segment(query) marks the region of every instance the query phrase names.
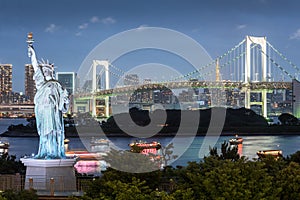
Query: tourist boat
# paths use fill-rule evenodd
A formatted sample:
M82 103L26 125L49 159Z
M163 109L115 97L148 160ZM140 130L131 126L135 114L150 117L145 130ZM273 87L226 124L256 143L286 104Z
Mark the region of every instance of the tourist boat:
M262 151L258 151L257 154L259 158L264 158L268 156L272 156L273 157L278 158L283 156L282 150L260 150Z
M243 138L239 137L238 138L237 134L235 138L231 138L229 141L230 145L236 145L244 143L243 142Z
M159 142L155 141L149 143L149 142L140 141L136 141L129 144L131 152L140 153L148 155L149 153L153 154L157 154L157 150L161 149L161 144Z
M5 141L0 140L0 155L3 155L4 153L8 153L9 143L7 142L3 142Z
M70 150L66 152L65 151L65 155L68 157L73 158L75 157L79 159L77 160L96 160L101 159L103 155L96 152L91 152L84 150Z

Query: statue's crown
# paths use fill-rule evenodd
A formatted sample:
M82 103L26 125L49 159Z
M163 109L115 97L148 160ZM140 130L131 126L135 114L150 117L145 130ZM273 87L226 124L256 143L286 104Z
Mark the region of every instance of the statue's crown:
M39 61L39 66L43 68L45 67L46 68L51 69L49 70L54 71L54 63L49 63L48 59L47 61L46 61L42 59L43 60Z

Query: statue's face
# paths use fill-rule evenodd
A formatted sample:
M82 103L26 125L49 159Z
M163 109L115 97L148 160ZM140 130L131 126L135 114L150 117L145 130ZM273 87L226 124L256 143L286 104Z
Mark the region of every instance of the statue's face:
M52 69L51 71L48 67L44 67L42 68L44 76L47 78L52 78L53 73Z

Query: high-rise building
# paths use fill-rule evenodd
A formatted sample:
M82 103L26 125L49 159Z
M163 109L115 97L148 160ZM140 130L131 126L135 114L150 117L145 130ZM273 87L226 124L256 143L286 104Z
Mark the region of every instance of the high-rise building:
M10 103L10 96L12 92L12 64L0 64L0 90L1 96L0 101L1 101L0 103Z
M70 100L70 104L69 111L70 112L72 113L74 110L74 103L73 96L76 91L76 90L78 86L78 81L77 74L74 72L57 72L56 74L56 78L59 83L60 81L60 83L68 92Z
M59 83L68 91L69 95L73 95L75 93L77 85L77 74L74 72L56 72L56 78Z
M25 67L25 94L31 103L33 103L34 99L34 97L36 93L35 81L33 80L34 70L32 65L30 64L26 64Z
M138 85L139 83L139 78L137 74L126 74L125 77L124 81L124 85Z

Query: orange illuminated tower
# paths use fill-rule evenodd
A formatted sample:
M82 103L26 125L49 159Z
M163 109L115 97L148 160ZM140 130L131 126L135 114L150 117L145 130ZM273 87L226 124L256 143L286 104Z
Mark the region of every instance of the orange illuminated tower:
M219 58L217 58L216 61L216 81L219 82L220 80L220 75L219 62Z

